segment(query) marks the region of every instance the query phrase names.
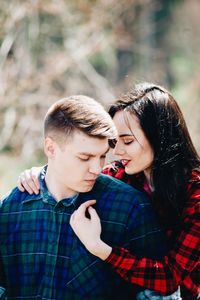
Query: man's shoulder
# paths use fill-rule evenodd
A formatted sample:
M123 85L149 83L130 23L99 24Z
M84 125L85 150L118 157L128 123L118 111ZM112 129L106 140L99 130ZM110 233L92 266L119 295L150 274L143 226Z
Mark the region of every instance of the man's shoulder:
M12 208L14 209L22 203L27 199L31 197L27 192L22 192L16 187L14 188L8 192L1 198L0 202L0 206L2 210L8 210L6 209L12 210Z
M131 196L136 195L144 195L144 193L143 193L132 186L126 183L125 183L118 179L112 177L108 175L102 174L97 178L96 186L97 188L99 187L108 191L115 191L119 193L126 194L130 194Z

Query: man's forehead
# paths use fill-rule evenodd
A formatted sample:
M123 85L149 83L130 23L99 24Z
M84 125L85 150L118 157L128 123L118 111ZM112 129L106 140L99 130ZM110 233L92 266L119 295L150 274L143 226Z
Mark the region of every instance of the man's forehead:
M105 151L101 150L103 151L91 151L93 150L88 151L84 151L82 150L78 151L79 156L80 155L83 155L92 156L90 157L98 155L103 155L107 154L109 150L109 146L106 146L108 147L103 150Z
M106 143L108 140L108 138L106 137L90 136L90 135L80 131L74 131L73 136L72 134L71 141L73 142L77 142L77 143L81 142L89 145L98 144L102 144L102 145Z
M73 137L69 143L68 144L76 153L81 154L87 154L92 156L96 155L100 155L104 154L109 150L108 139L109 138L104 138L92 137L83 133L75 133Z

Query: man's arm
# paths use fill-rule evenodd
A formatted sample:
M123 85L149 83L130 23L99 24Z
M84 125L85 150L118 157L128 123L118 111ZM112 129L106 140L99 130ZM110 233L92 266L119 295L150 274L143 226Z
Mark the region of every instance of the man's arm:
M167 241L165 234L161 229L158 220L151 203L151 200L147 198L143 193L138 193L133 200L135 204L130 212L127 227L127 244L124 245L124 247L132 252L137 256L141 257L144 256L150 258L154 258L156 259L163 258L167 251L168 250Z
M5 220L2 215L3 211L4 203L9 196L11 195L12 191L10 191L1 199L0 200L0 298L1 300L5 300L7 299L6 294L6 279L5 270L2 257L2 242L3 244L5 234L4 229L5 228L4 224L6 224Z
M2 300L6 300L6 291L4 285L5 287L5 276L3 264L2 260L1 251L0 252L0 299ZM1 245L1 240L0 243Z

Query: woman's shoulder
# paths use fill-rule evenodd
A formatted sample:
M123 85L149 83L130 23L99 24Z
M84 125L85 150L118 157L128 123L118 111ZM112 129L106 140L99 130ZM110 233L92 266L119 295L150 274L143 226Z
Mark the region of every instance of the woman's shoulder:
M193 216L198 214L199 216L200 210L200 172L198 169L194 169L191 173L187 189L188 199L186 203L185 209L183 211L183 216L187 218L189 218L191 214Z

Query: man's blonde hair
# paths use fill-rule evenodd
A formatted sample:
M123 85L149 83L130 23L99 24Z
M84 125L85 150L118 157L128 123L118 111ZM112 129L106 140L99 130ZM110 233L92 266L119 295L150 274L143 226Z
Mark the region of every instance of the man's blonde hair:
M74 95L60 100L54 103L49 109L45 117L44 124L44 133L45 137L50 136L55 140L59 141L63 140L63 137L69 137L73 136L74 131L78 130L92 137L112 139L116 137L116 129L112 120L112 119L100 103L89 97L81 95Z

